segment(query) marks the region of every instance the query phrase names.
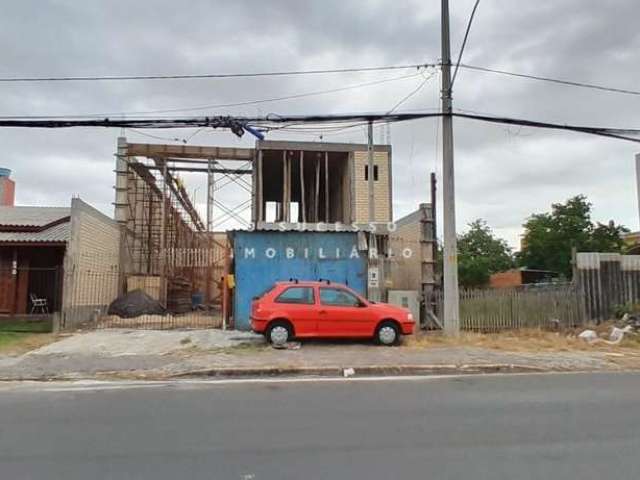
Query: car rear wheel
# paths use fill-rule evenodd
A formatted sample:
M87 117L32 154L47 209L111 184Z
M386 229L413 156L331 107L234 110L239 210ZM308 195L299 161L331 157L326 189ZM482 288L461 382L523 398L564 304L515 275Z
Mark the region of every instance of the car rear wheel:
M266 333L267 340L271 343L277 345L282 345L289 341L292 337L291 328L289 324L285 322L278 321L272 323L269 327Z
M398 326L394 322L386 321L380 324L376 332L376 340L379 344L387 346L397 345L400 340L400 332Z

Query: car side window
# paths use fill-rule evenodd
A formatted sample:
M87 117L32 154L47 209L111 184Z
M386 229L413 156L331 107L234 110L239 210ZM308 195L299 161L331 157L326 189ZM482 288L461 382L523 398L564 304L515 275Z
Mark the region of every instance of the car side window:
M309 287L289 287L280 294L275 300L276 303L303 304L314 304L314 299L313 288Z
M343 289L326 287L320 287L320 300L323 305L344 306L348 306L355 307L360 305L360 300L353 294Z

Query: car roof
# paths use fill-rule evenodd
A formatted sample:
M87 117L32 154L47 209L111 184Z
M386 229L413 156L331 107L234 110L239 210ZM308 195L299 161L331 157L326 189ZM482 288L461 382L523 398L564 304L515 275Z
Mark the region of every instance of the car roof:
M340 283L331 282L327 280L317 281L290 280L288 281L280 281L276 282L276 285L280 285L287 286L291 285L300 286L332 286L345 287L347 286Z

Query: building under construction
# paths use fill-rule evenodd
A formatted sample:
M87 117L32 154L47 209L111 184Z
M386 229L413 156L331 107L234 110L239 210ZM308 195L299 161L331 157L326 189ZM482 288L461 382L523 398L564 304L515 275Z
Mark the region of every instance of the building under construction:
M121 226L121 259L122 285L128 290L143 288L164 303L170 311L181 312L191 308L194 298L207 306L216 305L223 309L238 302L226 302L227 274L233 272L233 235L214 231L219 223L214 216L216 209L224 218L237 220L242 230L262 232L260 243L265 244L264 232L341 232L348 231L354 234L354 243L366 260L362 293L374 299L386 300L386 290L393 287L393 280L387 264L389 259L389 226L393 219L391 163L391 146L374 145L370 156L367 145L313 142L257 141L254 148L229 148L206 146L148 144L129 143L120 137L116 156L115 219ZM202 219L180 177L183 172L200 173L207 178L206 218ZM247 196L233 208L226 203L223 186L231 182L242 186ZM233 295L246 303L252 298L238 286ZM287 267L286 277L270 279L279 280L297 276L293 263ZM244 209L251 209L250 221L242 213ZM323 266L339 260L323 258ZM253 237L244 236L244 246ZM324 269L330 274L340 269Z

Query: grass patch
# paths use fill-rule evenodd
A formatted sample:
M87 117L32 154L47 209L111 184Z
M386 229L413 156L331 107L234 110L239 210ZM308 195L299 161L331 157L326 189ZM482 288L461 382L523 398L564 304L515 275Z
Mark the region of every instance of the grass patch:
M50 333L52 330L52 325L50 321L39 321L35 322L25 321L18 322L8 321L0 321L0 333L4 332L11 333Z
M40 347L52 342L56 337L52 333L52 320L24 321L0 320L0 354L7 355L18 355Z
M56 340L55 335L51 334L19 332L0 332L0 354L5 355L18 355L41 347Z

